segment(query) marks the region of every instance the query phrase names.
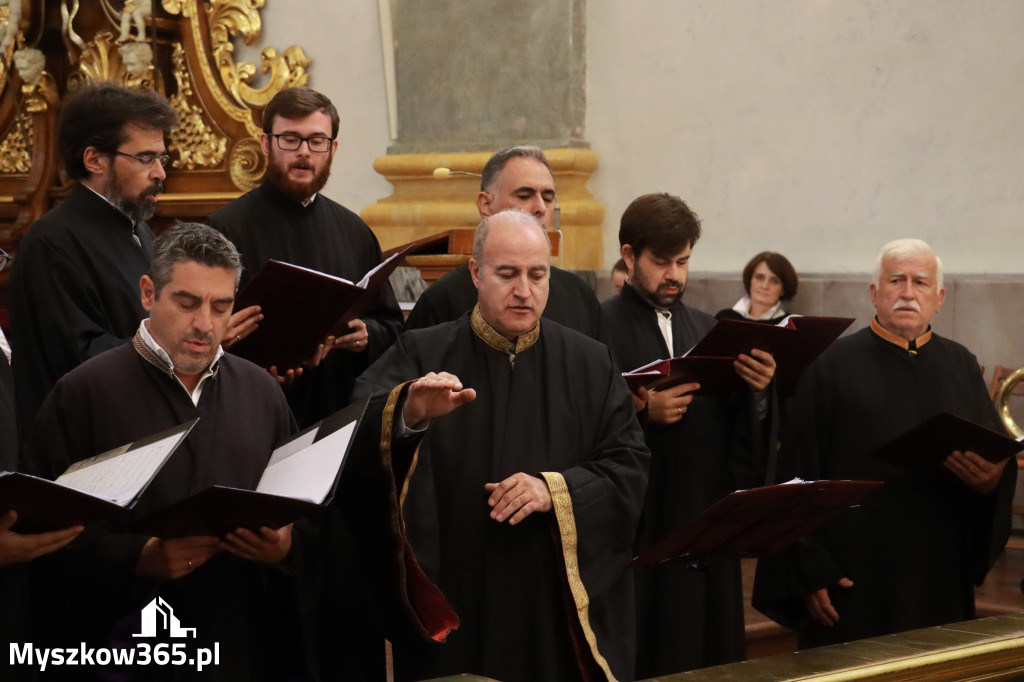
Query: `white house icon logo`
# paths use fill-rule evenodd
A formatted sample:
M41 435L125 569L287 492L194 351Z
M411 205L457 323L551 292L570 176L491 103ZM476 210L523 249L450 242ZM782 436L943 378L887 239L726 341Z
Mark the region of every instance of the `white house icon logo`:
M161 597L155 597L147 606L142 609L141 616L142 633L134 634L133 637L158 637L158 632L165 633L171 637L196 637L196 628L182 628L178 619L174 614L173 609Z

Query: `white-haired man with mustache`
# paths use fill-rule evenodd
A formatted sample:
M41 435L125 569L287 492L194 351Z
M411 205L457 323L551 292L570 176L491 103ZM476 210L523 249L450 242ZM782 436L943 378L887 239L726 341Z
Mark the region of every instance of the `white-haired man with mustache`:
M885 481L885 485L810 539L776 557L759 563L754 605L782 623L797 629L801 648L830 644L970 619L975 616L973 586L981 583L1007 538L1017 467L991 463L973 452L952 450L944 463L951 475L927 477L870 456L875 449L940 412L948 412L997 430L1000 424L986 391L977 360L964 346L933 333L929 323L945 301L941 260L924 241L903 238L886 244L878 255L870 295L877 313L869 327L836 342L807 370L794 399L780 456L780 474L808 479L868 479Z

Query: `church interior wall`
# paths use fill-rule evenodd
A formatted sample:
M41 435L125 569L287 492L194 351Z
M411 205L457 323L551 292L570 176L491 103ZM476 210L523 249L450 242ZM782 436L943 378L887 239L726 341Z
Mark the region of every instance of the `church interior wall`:
M1024 281L1020 235L1024 187L1024 4L1007 0L855 0L764 3L751 0L650 0L640 3L587 2L587 139L601 160L589 187L605 206L604 257L606 268L617 258L617 219L632 198L649 191L668 191L684 197L703 218L704 234L696 249L688 301L710 312L732 305L740 294L739 271L752 254L767 249L784 252L802 274L802 290L792 309L858 317L855 328L869 319L868 274L880 245L891 238L917 236L931 242L946 263L949 297L935 327L970 346L986 366L1024 364ZM301 44L314 61L310 84L332 97L341 111L340 148L325 193L356 210L390 194L391 187L371 166L390 145L378 3L307 2L301 14L280 0L269 0L263 12L264 34L254 46L238 46L241 58L256 62L262 45ZM609 284L605 272L592 273L600 295Z

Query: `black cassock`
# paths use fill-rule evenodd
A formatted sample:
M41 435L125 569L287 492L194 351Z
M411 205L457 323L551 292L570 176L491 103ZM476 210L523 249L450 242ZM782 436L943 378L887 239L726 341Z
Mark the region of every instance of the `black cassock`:
M0 565L0 638L8 644L15 642L22 643L30 641L28 586L26 565L22 564ZM13 379L6 355L0 350L0 471L16 471L18 464L18 436L15 412ZM23 668L8 669L9 661L5 658L0 664L0 678L16 680L31 679L30 670ZM0 513L5 513L7 509L0 509Z
M520 337L515 351L474 312L452 322L408 333L359 379L357 393L391 396L382 418L384 438L376 436L386 468L394 472L409 542L426 574L438 585L456 612L461 626L441 645L397 637L394 643L396 679L417 679L459 673L475 673L506 681L580 679L581 667L600 678L631 679L633 651L633 591L631 575L626 570L650 459L626 389L603 345L546 319L534 331ZM477 391L476 400L431 423L422 439L394 437L395 405L407 382L432 371L448 371ZM519 471L546 479L555 504L551 513L535 513L516 526L490 520L485 482L498 482ZM402 490L409 470L407 496Z
M808 479L860 479L885 481L883 486L807 540L769 560L760 560L754 594L755 606L783 624L799 629L801 647L817 646L964 620L975 615L973 585L980 584L1008 537L1017 466L1011 457L994 495L978 496L953 476L915 474L869 456L873 450L943 410L999 431L1001 426L987 394L976 357L959 344L928 332L914 354L867 328L835 342L805 373L794 399L780 457L780 474ZM803 595L826 586L839 617L838 623L832 628L808 623ZM832 586L844 575L855 583L848 589Z
M650 476L636 548L644 549L731 491L763 483L765 454L752 391L744 388L725 398L694 397L682 420L670 425L645 424L646 440L652 455ZM637 570L637 678L646 678L735 661L744 658L744 628L741 578L738 560L710 557L694 568L679 564ZM707 333L716 322L713 317L678 302L671 310L674 348L669 351L656 321L656 311L627 283L620 293L602 304L603 319L613 357L624 372L656 360L681 355Z
M33 224L21 243L13 264L10 287L12 357L18 360L12 364L18 389L18 412L22 435L27 434L35 414L57 380L82 362L131 338L146 313L141 304L139 280L148 269L155 236L143 222L133 226L129 219L90 189L77 182L67 198Z
M268 181L217 211L209 219L209 223L230 238L241 254L245 268L242 279L242 286L270 259L291 263L357 282L383 259L375 235L356 214L319 193L307 207L283 194ZM305 427L342 408L348 403L355 380L365 368L392 344L403 328L403 317L390 285L385 284L377 301L362 317L368 328L369 343L365 351L358 353L340 350L332 351L317 368L306 368L302 376L284 390L300 427Z
M219 359L217 374L205 381L198 405L194 405L185 388L165 370L137 336L132 342L96 357L61 379L44 405L25 447L33 472L54 479L71 463L199 417L199 422L149 486L129 517L139 518L215 484L254 489L274 447L294 430L294 421L277 383L261 368L228 354ZM282 680L302 663L295 614L295 587L282 568L262 566L222 551L190 575L171 581L152 581L134 575L134 569L147 536L113 532L108 523L90 525L67 549L31 562L36 645L74 646L83 641L95 646L135 646L132 634L140 632L139 611L158 595L173 608L183 627L196 627L195 646L208 647L219 641L221 664L198 673L190 666L133 668L140 679ZM67 667L71 679L84 679L84 670Z
M591 287L578 276L551 266L549 296L543 317L580 332L595 339L602 340L602 329L600 305ZM471 311L477 302L477 290L473 283L468 264L463 264L440 278L424 291L406 321L406 329L419 329L454 320Z

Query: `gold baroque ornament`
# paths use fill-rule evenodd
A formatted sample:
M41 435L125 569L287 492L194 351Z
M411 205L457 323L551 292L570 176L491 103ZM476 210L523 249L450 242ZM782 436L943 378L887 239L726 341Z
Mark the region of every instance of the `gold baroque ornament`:
M19 113L15 119L15 123L8 135L0 144L0 173L9 174L25 174L30 171L32 158L34 134L32 122L29 118Z
M266 170L266 160L259 143L252 139L243 139L232 150L229 169L232 181L239 190L246 191L252 189L260 183Z
M235 120L245 124L253 138L258 137L261 131L252 118L252 108L263 108L279 91L288 87L305 85L308 81L307 69L312 62L298 46L289 46L281 56L272 46L262 50L260 73L269 74L268 84L261 88L254 88L251 84L256 74L256 66L250 62L234 63L232 37L240 36L246 44L252 44L260 35L262 27L260 13L266 0L162 0L162 6L168 14L189 17L193 39L197 45L209 44L224 91L216 87L211 88L214 97L223 110ZM203 81L212 84L215 80L212 68L206 59L199 59ZM197 21L200 1L205 8L210 36L202 35L201 22Z
M192 94L192 85L186 68L184 50L180 44L176 44L173 51L174 75L177 82L177 92L168 99L179 116L179 124L170 134L169 152L177 152L177 157L172 164L175 169L211 168L220 166L226 154L227 139L214 133L204 120L202 110L190 104L188 99Z
M112 57L116 52L112 33L105 31L96 34L95 38L87 44L87 48L81 55L77 72L71 74L68 79L68 90L75 90L90 82L97 83L110 80L114 80L120 75L112 62ZM115 59L120 65L120 55Z

